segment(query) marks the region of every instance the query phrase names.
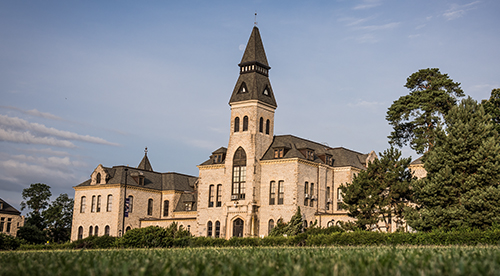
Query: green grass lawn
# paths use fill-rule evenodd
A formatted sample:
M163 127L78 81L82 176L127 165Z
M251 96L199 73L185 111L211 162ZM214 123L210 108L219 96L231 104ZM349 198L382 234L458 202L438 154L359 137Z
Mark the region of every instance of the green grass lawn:
M22 251L0 252L0 275L138 275L298 275L302 276L311 275L433 275L500 275L500 247L494 246L404 247L351 247L303 248L299 247L247 248L198 248L176 249L86 250L60 251Z

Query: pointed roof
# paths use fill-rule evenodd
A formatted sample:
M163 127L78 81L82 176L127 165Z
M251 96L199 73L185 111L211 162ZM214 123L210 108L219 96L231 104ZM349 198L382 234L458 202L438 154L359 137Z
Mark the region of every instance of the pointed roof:
M21 213L16 209L2 199L0 197L0 212L1 214L5 214L20 215Z
M145 150L145 154L143 158L137 168L140 169L149 171L153 171L152 167L149 160L147 156L147 147Z
M270 106L276 108L277 106L272 87L268 76L270 68L271 68L268 63L258 27L254 27L253 29L240 64L240 74L230 99L229 104L251 100L257 100Z

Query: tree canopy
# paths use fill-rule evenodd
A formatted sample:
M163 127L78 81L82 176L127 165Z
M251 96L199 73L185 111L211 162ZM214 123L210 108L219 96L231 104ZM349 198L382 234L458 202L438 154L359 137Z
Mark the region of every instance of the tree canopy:
M284 223L279 220L278 221L277 225L273 228L269 234L269 236L281 236L285 235L289 236L293 236L303 232L303 223L300 208L298 205L296 213L293 215L288 223Z
M52 241L57 242L66 241L70 239L71 229L73 210L73 199L69 198L67 194L63 193L53 201L47 209L43 211L42 215L48 228L48 234Z
M343 207L348 210L348 215L357 219L355 223L358 229L370 229L374 228L381 230L378 222L383 222L388 231L393 219L402 224L404 217L403 212L406 205L412 196L410 185L414 178L408 167L412 158L401 158L401 152L392 147L379 154L381 159L376 159L368 165L367 169L355 176L351 184L343 184L341 188L343 200Z
M490 115L492 120L496 126L496 129L499 134L500 132L500 88L497 88L492 90L490 98L488 100L484 100L483 99L482 104L486 112Z
M27 215L26 224L36 226L39 230L43 230L46 226L45 222L43 218L42 213L49 205L49 200L52 194L50 190L50 186L42 183L34 183L36 184L31 184L29 188L23 189L22 194L23 199L27 201L21 201L21 211L27 208L32 210Z
M414 184L416 204L415 208L408 208L407 220L410 226L417 230L424 231L439 229L447 230L457 228L487 228L494 224L500 223L500 139L490 116L486 114L483 107L469 97L461 102L459 106L453 107L445 117L446 130L438 129L436 143L433 149L424 155L424 166L428 175Z
M435 129L442 126L443 115L446 115L451 108L456 105L457 97L461 97L465 95L460 87L460 83L453 82L446 74L442 74L438 68L430 68L426 69L422 69L408 77L404 86L410 90L410 94L399 98L388 108L386 119L394 129L388 137L391 145L402 147L408 144L413 149L418 153L421 154L433 147L435 138Z

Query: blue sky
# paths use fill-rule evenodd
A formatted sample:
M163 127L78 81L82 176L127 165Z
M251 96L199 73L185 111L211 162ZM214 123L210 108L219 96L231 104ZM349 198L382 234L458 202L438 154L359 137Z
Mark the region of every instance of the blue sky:
M340 0L334 1L6 1L0 3L0 197L19 209L21 191L32 183L45 183L52 187L54 198L62 192L74 196L73 186L85 181L99 164L137 166L148 146L148 155L155 171L172 171L198 175L197 165L205 161L216 148L227 145L229 134L229 98L239 74L238 64L254 24L254 12L258 13L257 20L271 69L270 78L278 104L275 120L275 134L291 134L335 147L341 146L364 153L372 151L380 152L388 147L387 137L392 129L385 120L386 111L392 102L409 91L403 87L408 76L420 69L437 67L460 84L466 94L477 100L488 98L492 89L500 87L500 32L500 0L461 1ZM405 156L417 157L409 148L403 148Z

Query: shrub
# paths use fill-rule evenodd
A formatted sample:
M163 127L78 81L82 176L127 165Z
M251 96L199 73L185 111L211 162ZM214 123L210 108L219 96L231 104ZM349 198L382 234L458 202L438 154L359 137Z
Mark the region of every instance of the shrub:
M75 241L72 244L73 248L80 249L102 249L115 247L115 245L117 238L115 237L105 235L103 236L90 236L84 239Z
M17 239L9 235L2 233L0 233L0 250L14 250L20 247L20 243L19 239Z

